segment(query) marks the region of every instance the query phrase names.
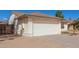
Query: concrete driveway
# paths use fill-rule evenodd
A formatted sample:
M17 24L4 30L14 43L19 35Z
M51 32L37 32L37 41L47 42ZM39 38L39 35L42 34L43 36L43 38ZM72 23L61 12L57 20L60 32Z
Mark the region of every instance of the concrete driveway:
M58 35L46 36L46 37L56 41L62 44L67 48L79 48L79 35L71 35L73 36L66 34L68 35Z
M65 47L63 45L49 38L44 36L42 37L18 37L9 35L7 36L1 36L0 39L0 48L54 48Z
M1 39L0 44L0 48L79 48L79 35L72 35L74 36L66 35L48 35L50 36L46 36L34 37L17 37L9 38L11 37L0 38ZM4 39L3 41L1 40Z

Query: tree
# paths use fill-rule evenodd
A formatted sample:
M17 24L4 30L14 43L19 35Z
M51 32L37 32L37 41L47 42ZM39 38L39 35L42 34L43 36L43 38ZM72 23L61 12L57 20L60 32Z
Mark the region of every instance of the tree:
M61 21L64 20L64 14L63 16L62 11L58 10L57 9L55 16L61 18L62 18ZM61 22L61 28L64 28L64 24L65 23Z
M73 26L74 24L74 29L77 30L79 30L79 18L78 18L72 22L74 22Z
M55 16L57 17L64 18L64 14L63 16L62 11L58 10L57 9Z

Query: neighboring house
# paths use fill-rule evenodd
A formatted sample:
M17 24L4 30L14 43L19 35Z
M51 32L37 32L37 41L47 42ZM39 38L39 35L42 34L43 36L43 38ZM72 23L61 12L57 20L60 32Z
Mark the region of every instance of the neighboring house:
M68 27L69 31L73 31L74 29L73 23L72 23L70 24L69 25L69 29Z
M78 26L79 22L79 21L73 21L73 22L69 24L69 30L78 30L79 31L78 29L79 25Z
M15 13L11 13L13 14L11 15L9 20L9 24L14 24L15 28L15 34L16 34L24 36L37 36L50 35L61 34L61 19L57 17L52 17L44 14L38 13L31 13L29 14L25 13L13 12Z
M63 20L61 23L61 31L64 32L68 31L70 28L71 27L73 26L69 25L74 21L68 20Z

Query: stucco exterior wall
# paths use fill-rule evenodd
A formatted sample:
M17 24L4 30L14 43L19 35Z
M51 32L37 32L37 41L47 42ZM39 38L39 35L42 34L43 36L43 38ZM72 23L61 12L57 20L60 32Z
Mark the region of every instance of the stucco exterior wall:
M17 30L18 28L17 29L18 25L18 19L17 19L15 20L14 21L14 34L17 34Z
M74 29L73 25L70 25L68 29L69 30L74 30Z
M68 25L66 24L64 24L64 28L62 28L62 32L67 31L68 31Z
M28 33L28 18L23 19L19 20L18 21L18 25L17 34L20 35L27 35Z
M33 24L32 19L29 15L28 20L28 24L27 22L28 26L27 24L28 28L28 35L25 36L33 36L32 32L33 34Z
M22 24L18 24L17 33L17 35L21 35Z
M12 14L9 19L8 24L13 24L14 23L14 19L18 17L14 15L16 14Z
M28 33L28 18L24 19L23 23L22 21L23 30L23 34L21 35L27 35Z
M32 19L33 18L29 17L26 19L25 20L22 24L24 29L24 31L22 35L25 36L31 36L29 37L33 36L32 33L33 32L32 29L33 25L32 27L33 23L32 25Z

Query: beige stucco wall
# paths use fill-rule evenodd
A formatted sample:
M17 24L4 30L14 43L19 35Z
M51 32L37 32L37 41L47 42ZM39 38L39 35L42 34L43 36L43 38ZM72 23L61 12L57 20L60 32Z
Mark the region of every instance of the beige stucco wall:
M19 35L23 34L21 35L26 35L28 32L28 18L23 18L25 19L18 20L18 25L17 34Z
M16 14L12 14L9 19L8 24L13 24L14 23L14 19L18 17L14 15Z
M73 25L70 25L68 29L69 30L74 30Z
M64 24L64 28L60 29L62 30L62 32L68 31L68 24Z
M33 36L33 21L32 17L28 16L28 36Z

